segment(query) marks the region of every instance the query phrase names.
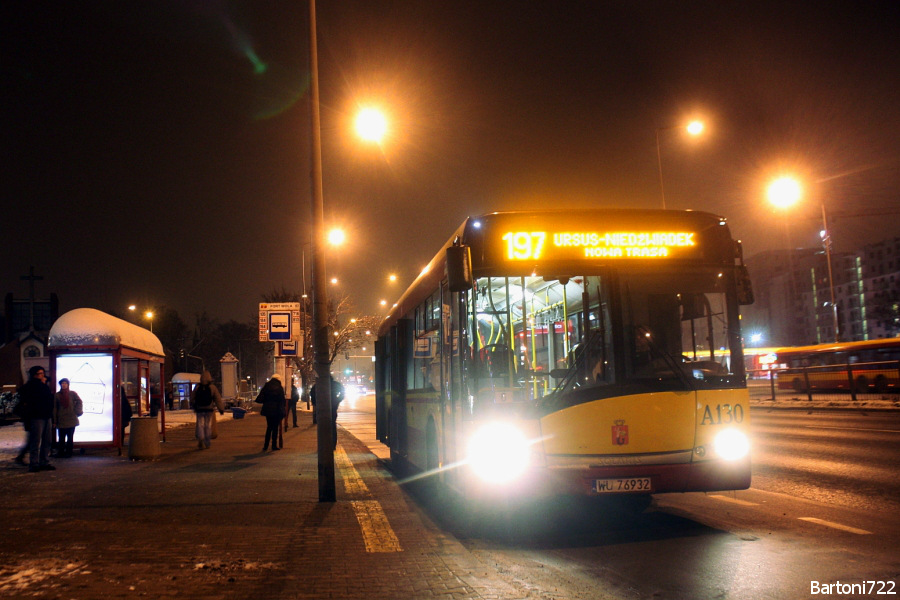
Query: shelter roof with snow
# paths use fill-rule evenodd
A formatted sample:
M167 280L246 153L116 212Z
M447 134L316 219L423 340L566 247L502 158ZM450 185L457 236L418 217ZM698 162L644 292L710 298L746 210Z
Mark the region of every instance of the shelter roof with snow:
M98 310L87 308L73 309L59 317L49 332L49 349L55 349L96 347L124 347L160 356L164 355L162 344L156 336L148 330Z

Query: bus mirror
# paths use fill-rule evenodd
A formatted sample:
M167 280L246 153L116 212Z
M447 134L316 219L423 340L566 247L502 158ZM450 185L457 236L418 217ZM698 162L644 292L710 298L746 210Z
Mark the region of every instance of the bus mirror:
M755 300L752 288L751 280L746 266L742 265L737 267L736 280L737 298L740 305L749 305L753 304Z
M462 292L470 290L473 286L474 282L472 274L471 257L470 248L467 246L452 246L447 248L446 255L446 265L449 284L449 288L451 292Z

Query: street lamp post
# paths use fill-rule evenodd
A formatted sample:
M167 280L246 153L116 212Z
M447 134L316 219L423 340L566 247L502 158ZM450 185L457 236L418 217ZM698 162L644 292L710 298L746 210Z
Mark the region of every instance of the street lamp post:
M677 129L684 129L690 134L694 136L698 135L704 130L704 125L698 121L694 121L686 125L678 125L656 128L656 145L662 202L662 208L666 210L666 202L665 198L661 160L660 141L660 132Z
M787 208L793 205L800 199L802 192L799 182L791 177L781 177L770 184L768 194L770 202L778 208ZM833 323L834 342L839 342L839 319L835 296L834 282L831 255L831 237L828 227L825 205L821 203L821 209L823 224L822 240L825 247L827 268L829 284L830 300ZM817 307L819 301L816 299Z
M336 502L334 454L334 442L332 435L331 389L329 355L329 341L327 315L327 292L324 250L325 246L325 235L319 95L319 89L315 0L309 0L309 47L311 81L310 96L312 178L313 280L313 318L317 396L316 416L317 421L318 486L319 502Z
M825 206L823 202L821 208L823 223L823 232L822 239L825 246L827 267L829 282L830 298L833 320L833 327L835 342L839 342L839 320L837 307L835 301L835 292L830 248L831 244L831 235L828 226Z

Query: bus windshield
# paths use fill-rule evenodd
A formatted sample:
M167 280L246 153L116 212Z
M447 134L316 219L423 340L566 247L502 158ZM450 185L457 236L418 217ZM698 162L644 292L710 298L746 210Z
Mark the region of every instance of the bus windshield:
M477 280L468 302L474 396L498 402L522 401L581 388L639 383L654 389L690 389L732 387L736 381L730 359L726 279L719 269L698 269L624 274L611 269L601 275L561 277L485 277ZM613 336L613 323L621 323L624 335Z

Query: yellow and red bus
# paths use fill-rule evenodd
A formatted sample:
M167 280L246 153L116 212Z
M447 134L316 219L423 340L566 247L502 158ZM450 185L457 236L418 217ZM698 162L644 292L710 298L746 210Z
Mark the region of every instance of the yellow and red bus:
M611 209L493 213L465 220L402 296L379 328L376 346L376 419L378 439L390 447L392 461L400 468L434 478L468 498L573 494L594 496L744 489L750 486L749 401L741 343L739 308L753 299L740 248L723 218L705 212Z
M776 357L775 365L781 368L776 374L778 389L790 389L798 392L813 391L853 391L857 393L884 393L900 390L900 338L885 338L863 341L778 348L773 351Z

